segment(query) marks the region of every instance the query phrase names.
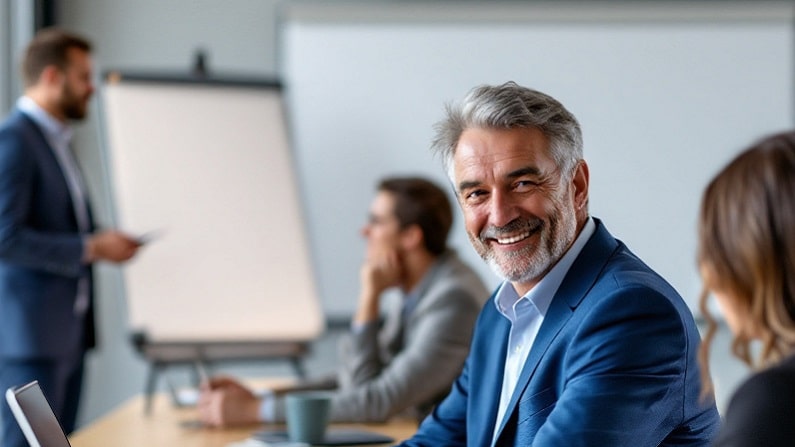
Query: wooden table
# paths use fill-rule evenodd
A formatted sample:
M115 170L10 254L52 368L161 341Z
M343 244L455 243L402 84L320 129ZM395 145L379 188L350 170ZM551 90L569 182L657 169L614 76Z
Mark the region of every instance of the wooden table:
M183 426L196 420L197 414L195 408L175 408L165 395L157 395L154 399L151 413L147 416L144 411L145 401L144 396L135 397L117 409L70 435L70 442L73 447L178 447L224 447L231 443L246 439L255 431L275 426L251 426L229 429L191 428ZM334 424L333 427L351 427L381 433L400 441L409 437L416 431L417 425L412 421L403 420L382 424Z

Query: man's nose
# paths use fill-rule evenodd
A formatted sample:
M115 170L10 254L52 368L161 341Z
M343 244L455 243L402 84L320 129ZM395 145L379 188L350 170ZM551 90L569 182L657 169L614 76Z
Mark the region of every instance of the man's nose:
M516 219L519 215L518 209L512 195L499 191L492 193L489 212L489 223L494 226L502 227Z

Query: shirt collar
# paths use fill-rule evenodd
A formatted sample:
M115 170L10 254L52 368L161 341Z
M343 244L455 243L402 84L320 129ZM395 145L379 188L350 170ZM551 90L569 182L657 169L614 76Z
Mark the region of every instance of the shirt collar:
M503 281L496 294L495 304L499 312L511 320L508 310L513 308L522 298L528 299L537 309L543 317L546 313L553 298L571 266L595 231L595 225L593 218L589 216L582 230L570 248L544 277L531 289L523 297L519 297L512 284L508 281Z
M28 96L21 96L17 102L17 108L30 117L42 130L53 145L61 147L69 146L72 136L72 129L51 115Z

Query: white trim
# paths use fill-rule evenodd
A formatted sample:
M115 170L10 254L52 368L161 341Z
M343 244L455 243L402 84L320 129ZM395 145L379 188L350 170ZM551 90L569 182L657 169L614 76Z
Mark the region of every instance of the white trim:
M642 2L626 1L566 1L533 3L500 1L496 2L442 2L438 1L422 2L413 1L388 3L352 1L318 2L314 1L286 3L281 12L282 19L300 22L339 23L355 23L363 20L390 23L412 22L457 23L477 21L477 23L554 22L604 22L648 21L652 22L683 21L756 21L767 22L791 21L795 15L791 1L689 1L656 1Z

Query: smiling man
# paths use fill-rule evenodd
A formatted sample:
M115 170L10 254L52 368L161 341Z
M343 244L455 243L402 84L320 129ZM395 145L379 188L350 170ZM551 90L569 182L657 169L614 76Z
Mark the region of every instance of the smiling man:
M603 223L588 214L589 171L582 154L582 137L577 119L554 98L511 82L498 86L482 86L472 90L460 105L448 107L446 119L437 124L433 147L442 157L464 215L467 232L474 248L503 280L479 317L468 359L450 394L421 425L418 432L405 446L628 446L708 446L718 427L719 417L713 400L701 400L697 354L700 337L691 313L676 291L610 234Z

